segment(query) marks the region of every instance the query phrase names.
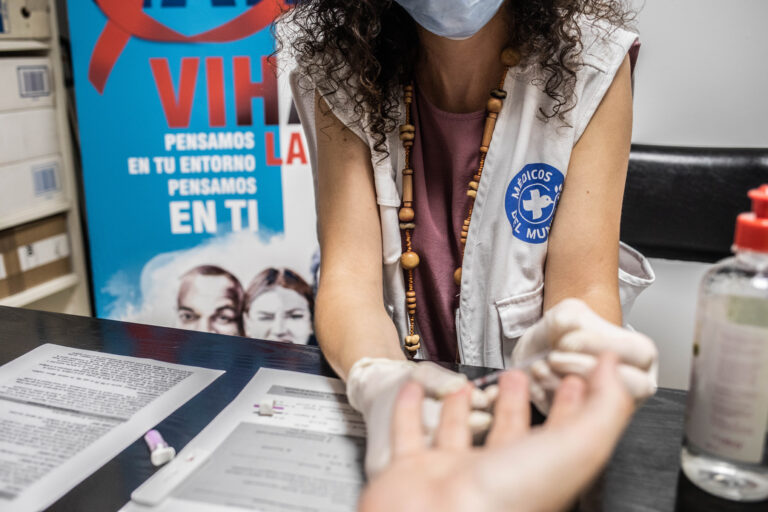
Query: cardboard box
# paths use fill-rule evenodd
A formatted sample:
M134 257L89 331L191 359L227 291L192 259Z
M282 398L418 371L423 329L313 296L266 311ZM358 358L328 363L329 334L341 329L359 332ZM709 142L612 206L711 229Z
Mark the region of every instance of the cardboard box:
M8 294L15 294L72 272L71 253L65 214L61 214L0 232L0 251L6 276Z
M19 268L15 263L17 259L14 253L15 249L14 232L13 228L4 231L0 231L0 258L2 261L2 278L0 278L0 298L17 293L23 290L23 282Z
M0 219L36 211L49 205L55 205L64 203L66 199L63 189L63 175L62 161L59 155L46 157L0 166Z
M0 59L0 112L4 111L43 107L50 107L54 105L52 70L50 59L46 57L31 57L25 58L13 57Z
M2 254L0 254L0 298L6 297L6 296L10 295L9 287L8 283L7 274L5 270L4 262L4 258Z
M0 39L45 39L50 38L50 8L48 0L0 0Z
M23 110L0 113L0 165L3 165L59 153L56 125L56 116L54 108L37 108L35 109Z
M61 214L15 228L14 238L19 267L22 274L24 290L55 278L69 274L72 270L70 247L65 214Z

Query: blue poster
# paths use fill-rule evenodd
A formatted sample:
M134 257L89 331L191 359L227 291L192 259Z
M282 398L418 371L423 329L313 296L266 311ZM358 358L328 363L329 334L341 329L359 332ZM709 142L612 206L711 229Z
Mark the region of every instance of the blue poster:
M101 317L300 343L312 342L313 287L317 253L314 204L306 144L294 114L285 78L276 74L270 25L285 6L281 0L95 0L68 2L76 100L96 314Z

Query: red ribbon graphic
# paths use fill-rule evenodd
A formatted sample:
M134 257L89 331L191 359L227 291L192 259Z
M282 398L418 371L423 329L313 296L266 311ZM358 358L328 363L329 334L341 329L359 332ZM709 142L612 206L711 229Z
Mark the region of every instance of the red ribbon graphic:
M143 10L143 0L96 0L97 4L108 19L104 29L94 47L89 68L89 79L99 93L103 93L109 75L120 55L132 36L151 41L196 43L217 42L231 42L245 38L269 26L286 7L284 0L263 0L227 23L198 34L187 36L169 28L146 14Z

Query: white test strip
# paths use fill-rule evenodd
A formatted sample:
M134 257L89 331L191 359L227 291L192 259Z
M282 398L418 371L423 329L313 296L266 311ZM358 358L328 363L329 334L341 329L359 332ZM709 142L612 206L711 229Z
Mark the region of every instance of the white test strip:
M141 505L153 507L158 505L182 482L196 469L207 460L210 455L210 451L195 449L181 457L176 457L172 463L165 466L133 492L130 499Z
M18 248L18 255L22 272L51 263L69 256L70 252L69 242L67 234L63 234L57 235L22 246Z
M0 254L0 279L4 279L9 276L5 269L5 261L2 254Z

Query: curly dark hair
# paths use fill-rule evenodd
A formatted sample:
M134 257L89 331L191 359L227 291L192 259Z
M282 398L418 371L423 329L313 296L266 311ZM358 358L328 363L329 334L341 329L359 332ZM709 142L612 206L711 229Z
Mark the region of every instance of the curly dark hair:
M289 49L305 76L328 98L341 89L351 101L356 120L362 120L374 135L374 149L383 153L386 134L396 127L399 114L399 99L396 92L412 78L419 48L416 22L400 5L391 0L301 0L279 18L276 31L277 51ZM553 100L550 109L540 108L540 115L546 120L556 117L567 124L564 115L575 107L574 90L576 83L576 72L581 64L581 33L578 22L579 17L592 21L606 21L611 27L625 27L634 19L634 13L620 0L507 0L504 4L510 28L508 46L516 49L522 57L522 64L538 66L540 72L534 82Z

